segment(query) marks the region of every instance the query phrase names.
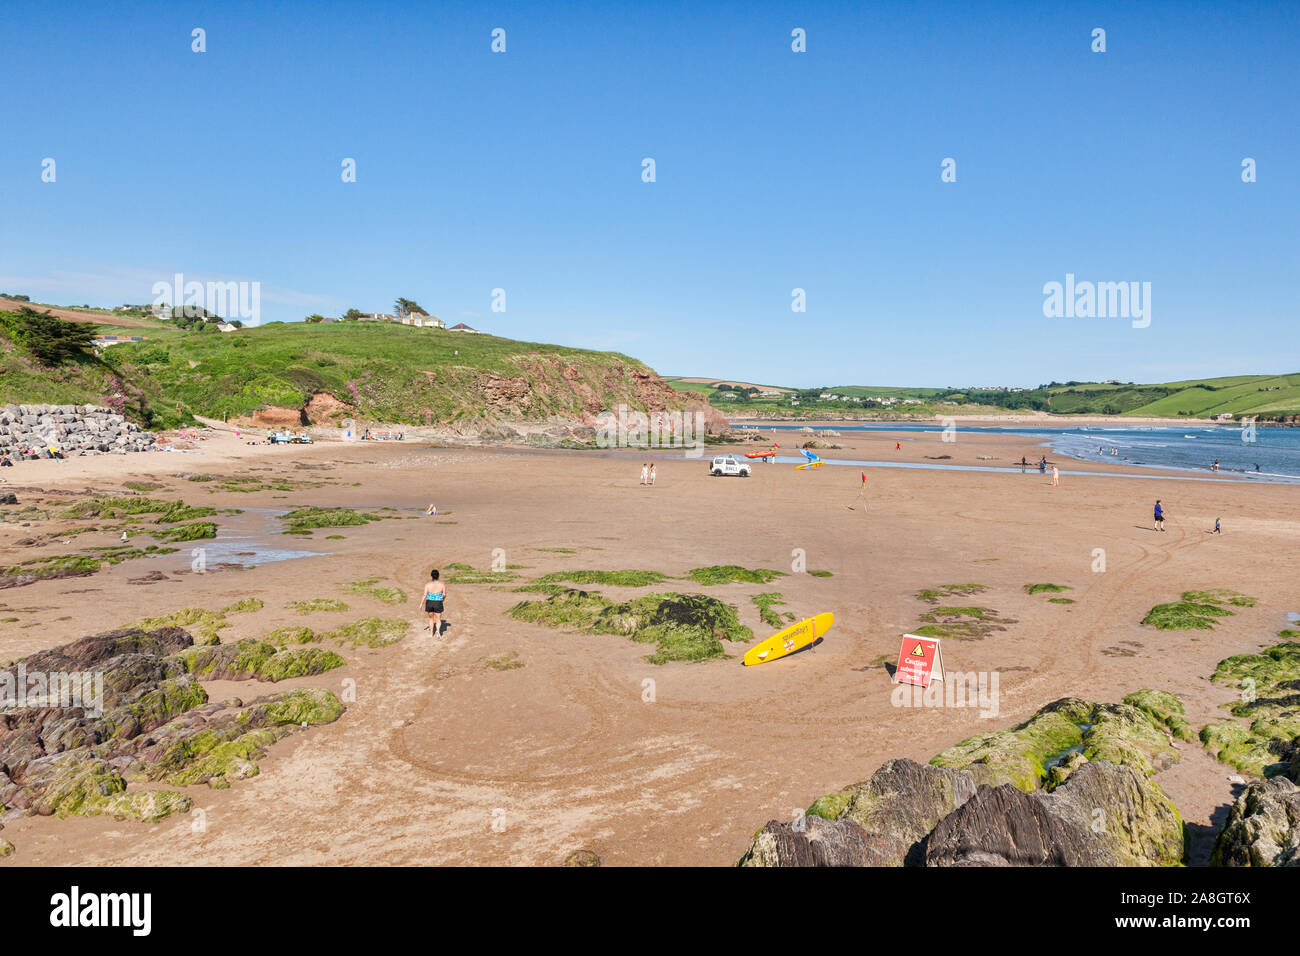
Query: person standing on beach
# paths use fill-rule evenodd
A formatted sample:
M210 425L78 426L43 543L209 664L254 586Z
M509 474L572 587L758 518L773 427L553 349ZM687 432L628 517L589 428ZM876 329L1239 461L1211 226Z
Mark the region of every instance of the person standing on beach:
M1164 514L1161 501L1157 500L1154 507L1154 517L1155 529L1161 531L1165 531L1164 524Z
M1220 518L1216 518L1215 526L1213 532L1215 534L1221 534L1221 523Z
M426 583L424 594L424 609L429 619L429 632L431 636L437 636L441 633L442 623L441 619L444 608L445 594L446 596L445 586L439 579L439 573L438 569L432 569L430 581Z
M644 485L648 484L649 469L647 464L643 463L641 474L641 479L640 484Z
M1059 486L1059 472L1057 467L1053 465L1052 472L1052 476L1050 484L1052 486Z
M656 476L656 466L652 463L649 470L649 477L648 482L651 487L655 484Z

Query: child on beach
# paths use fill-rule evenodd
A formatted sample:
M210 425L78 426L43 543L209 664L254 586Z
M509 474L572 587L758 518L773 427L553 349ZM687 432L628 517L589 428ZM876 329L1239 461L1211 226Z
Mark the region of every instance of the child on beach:
M1165 531L1164 524L1164 516L1161 501L1157 500L1154 507L1154 520L1156 530Z
M436 568L431 573L431 580L426 585L424 595L424 608L429 618L429 632L431 636L438 636L441 632L441 617L444 609L445 587L439 580L439 572Z
M656 477L656 468L654 464L651 464L649 472L649 478L648 482L652 487L655 483Z
M1052 472L1052 477L1050 483L1051 486L1059 486L1059 472L1057 467L1053 465Z
M647 464L644 462L641 471L641 479L640 484L644 485L648 484L649 469Z

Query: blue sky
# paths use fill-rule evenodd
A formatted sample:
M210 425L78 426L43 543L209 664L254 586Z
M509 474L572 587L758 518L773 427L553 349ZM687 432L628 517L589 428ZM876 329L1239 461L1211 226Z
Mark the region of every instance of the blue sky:
M7 136L0 163L0 289L59 304L143 302L171 275L261 282L263 322L356 308L387 311L400 294L440 316L506 336L628 352L667 374L725 376L776 384L962 385L1115 378L1142 381L1300 369L1296 332L1300 309L1300 5L1276 3L1023 4L615 3L444 4L10 3L0 6L7 61L0 105ZM1070 273L1082 280L1151 282L1151 327L1136 330L1124 318L1045 319L1042 286ZM339 181L343 158L357 160L357 183ZM1242 158L1257 160L1258 182L1241 182ZM207 53L191 52L192 28L206 29ZM807 312L791 312L791 289L806 289ZM491 30L506 29L506 53L491 53ZM957 182L940 182L940 163L955 158ZM807 53L791 52L793 28L806 30ZM56 159L57 182L41 182L43 158ZM1091 52L1093 28L1106 29L1106 53ZM657 181L642 183L642 158L655 159ZM506 312L491 312L492 289L506 290Z

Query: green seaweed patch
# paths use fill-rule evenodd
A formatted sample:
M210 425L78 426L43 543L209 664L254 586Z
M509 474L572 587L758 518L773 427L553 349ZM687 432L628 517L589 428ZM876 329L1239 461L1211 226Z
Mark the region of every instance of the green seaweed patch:
M985 585L969 583L970 584L960 584L942 585L935 588L923 589L915 593L916 599L932 604L936 604L944 598L962 595L971 595L987 590Z
M1225 722L1209 724L1201 730L1200 739L1216 758L1248 773L1268 777L1285 772L1287 765L1285 758L1290 742L1300 735L1300 642L1284 641L1257 654L1236 655L1220 662L1211 678L1214 682L1234 685L1240 692L1239 699L1228 706L1229 713L1249 723Z
M510 571L480 571L472 569L465 571L459 571L446 576L445 580L449 583L464 584L501 584L513 582L520 577L517 573Z
M453 562L444 566L443 571L473 571L474 569L471 565L460 562Z
M973 606L953 606L937 605L930 611L920 615L920 620L926 622L909 633L927 637L955 640L980 640L997 631L1005 631L1009 625L1018 623L1017 619L1001 617L995 609Z
M410 625L409 621L398 619L384 619L372 617L346 624L324 635L324 639L345 643L355 647L364 645L373 648L388 646L402 639L408 632Z
M529 550L536 552L549 553L553 553L571 555L578 553L576 549L568 548L530 548Z
M671 579L668 575L655 571L630 569L613 571L585 570L564 571L548 573L539 578L536 583L540 585L567 583L582 587L594 585L632 587L641 587L655 585Z
M178 542L216 538L218 529L216 523L208 521L199 521L191 523L178 525L161 530L149 532L159 541Z
M321 612L339 612L349 610L349 606L344 602L339 600L326 598L317 598L297 601L286 604L286 608L293 610L300 615L304 615Z
M248 597L228 605L221 609L222 614L250 613L264 609L264 603L260 598Z
M375 577L352 582L344 586L344 590L350 593L363 594L374 598L387 605L398 605L406 603L407 599L406 593L399 588L382 585L378 583L383 579Z
M265 636L264 640L279 647L321 642L321 636L308 626L302 625L291 625L274 630Z
M1009 783L1026 792L1037 789L1048 776L1052 759L1083 746L1083 729L1092 717L1093 705L1077 698L1066 698L1048 705L1024 722L1009 729L973 736L934 756L929 762L935 766L970 770L975 773L977 782L993 784Z
M784 621L780 612L774 610L777 605L784 606L786 602L782 599L782 594L778 592L767 592L752 596L751 600L759 611L760 618L767 626L779 629L783 627L787 621L794 619L795 615L786 612Z
M1157 605L1148 612L1141 623L1163 630L1209 630L1215 627L1215 619L1232 616L1236 613L1223 606L1250 607L1258 600L1226 589L1217 589L1205 591L1185 591L1180 601Z
M68 519L95 518L121 518L155 513L157 523L175 523L208 517L215 513L215 509L206 507L192 507L179 500L169 501L138 495L98 495L84 499L58 511L56 517Z
M1069 586L1066 586L1049 583L1025 584L1024 589L1028 595L1034 595L1042 593L1057 593L1073 589Z
M216 644L219 640L219 631L230 626L223 611L213 611L196 607L186 607L170 614L140 619L127 626L148 631L166 627L177 627L185 629L202 638L203 642Z
M821 578L828 578L833 577L833 573L831 571L822 569L811 569L806 572L811 576Z
M842 817L846 811L854 795L850 792L834 792L819 797L808 808L805 813L806 816L818 816L828 820L836 820Z
M273 682L298 677L317 675L344 665L345 661L338 654L322 648L311 646L280 647L268 641L247 638L234 644L216 644L189 648L177 655L189 672L202 679L219 679L239 681L252 679Z
M1060 597L1048 598L1048 603L1061 604L1072 604L1076 603L1074 599Z
M520 602L509 611L514 619L592 634L620 634L640 643L654 643L657 650L646 658L650 663L661 664L671 661L694 661L727 657L722 641L753 641L752 630L740 624L732 607L707 595L668 593L647 595L619 603L612 602L594 592L569 589L544 599Z
M370 514L343 507L326 508L314 506L307 506L290 511L280 516L281 520L287 522L286 534L309 534L316 529L365 525L369 523L384 520L384 516Z
M688 574L696 583L706 586L720 585L734 582L745 583L767 584L777 577L785 576L784 572L768 569L747 569L733 564L723 566L711 566L692 569Z

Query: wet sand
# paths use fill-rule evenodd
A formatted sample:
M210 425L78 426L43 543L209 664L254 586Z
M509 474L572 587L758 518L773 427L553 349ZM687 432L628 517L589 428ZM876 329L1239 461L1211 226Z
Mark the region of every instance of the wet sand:
M1220 658L1271 644L1296 602L1292 578L1298 555L1295 486L1108 477L1104 465L1070 462L1058 488L1041 475L875 468L860 498L858 469L758 463L751 479L707 477L705 461L670 452L433 448L408 442L253 447L224 435L196 445L202 454L161 453L21 464L3 475L23 502L50 491L112 490L129 480L160 481L151 495L222 507L281 509L312 504L399 508L403 518L290 538L268 533L253 548L290 547L330 553L241 569L186 573L177 557L128 561L94 575L1 590L0 658L9 659L149 615L260 596L264 610L231 617L224 642L303 622L322 630L364 616L409 617L410 634L391 648L344 650L346 668L277 685L213 682L212 699L355 680L356 700L338 722L297 733L272 747L257 776L224 790L186 789L205 816L144 824L103 819L10 819L3 832L19 851L4 864L554 864L579 847L594 850L606 865L732 864L767 819L788 819L823 793L866 778L890 756L922 760L974 733L1007 727L1063 695L1113 701L1146 686L1182 696L1194 728L1216 719L1233 693L1206 680ZM768 633L750 597L776 590L798 618L832 609L837 624L814 650L752 669L733 659L651 666L646 647L619 637L569 634L510 619L514 585L450 585L445 637L428 638L417 599L429 568L459 562L486 569L498 547L525 581L553 570L642 568L681 576L694 567L725 564L790 571L798 549L830 578L793 573L765 585L665 585L724 598L760 638ZM999 715L983 719L977 708L896 709L886 667L928 606L914 596L922 588L969 581L989 588L969 600L1015 621L979 640L943 642L947 669L999 673ZM1051 452L1031 437L978 434L943 443L938 432L833 437L823 456L938 464L1003 465ZM1235 771L1180 740L1183 761L1157 777L1195 833L1225 811ZM1261 599L1209 631L1161 632L1139 624L1148 609L1191 588L1229 587ZM321 487L239 494L170 476L180 471L333 480ZM402 587L410 601L394 609L340 587L368 576ZM70 547L15 548L15 541L53 528L0 524L0 547L23 558ZM285 603L315 597L342 598L350 611L301 617ZM1024 593L1024 584L1068 584L1071 606ZM1151 505L1160 497L1170 517L1165 534L1151 529ZM656 487L639 486L640 463L650 457L659 465ZM484 661L512 651L524 667L495 671ZM147 586L126 583L156 568L168 569L168 580ZM78 546L115 544L115 535L89 533ZM620 600L647 590L600 587ZM1097 548L1105 551L1106 571L1093 571ZM431 500L444 516L420 516ZM1205 533L1222 517L1224 535Z

